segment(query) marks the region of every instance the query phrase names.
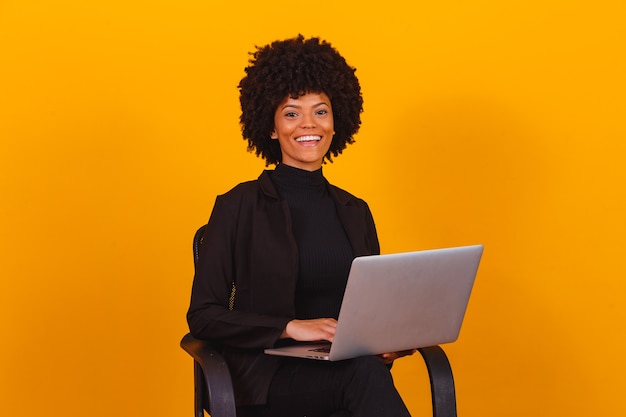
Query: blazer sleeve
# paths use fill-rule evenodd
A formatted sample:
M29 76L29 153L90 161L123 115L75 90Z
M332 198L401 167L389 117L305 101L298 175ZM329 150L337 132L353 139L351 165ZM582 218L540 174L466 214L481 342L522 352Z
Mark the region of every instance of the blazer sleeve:
M272 347L279 338L290 318L286 317L278 317L234 310L230 310L228 306L235 274L234 267L236 263L234 257L234 249L237 224L238 203L231 198L218 196L206 228L197 263L193 282L190 306L187 315L187 319L190 331L194 337L217 342L234 348L257 349Z

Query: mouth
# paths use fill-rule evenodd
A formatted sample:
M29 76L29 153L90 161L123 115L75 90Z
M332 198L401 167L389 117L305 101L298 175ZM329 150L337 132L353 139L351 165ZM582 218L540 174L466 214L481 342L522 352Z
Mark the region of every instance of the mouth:
M295 139L296 141L301 143L306 142L317 142L321 140L321 136L313 135L305 135L307 136L302 136L298 137Z

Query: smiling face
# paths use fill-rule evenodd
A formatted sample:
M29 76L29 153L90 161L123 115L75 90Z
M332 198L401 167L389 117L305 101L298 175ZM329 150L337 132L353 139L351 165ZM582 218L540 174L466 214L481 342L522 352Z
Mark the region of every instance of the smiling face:
M293 167L311 171L321 168L323 160L330 147L334 133L334 124L331 103L326 93L308 93L294 99L288 96L277 107L274 118L274 129L271 133L271 138L279 141L282 154L282 163Z

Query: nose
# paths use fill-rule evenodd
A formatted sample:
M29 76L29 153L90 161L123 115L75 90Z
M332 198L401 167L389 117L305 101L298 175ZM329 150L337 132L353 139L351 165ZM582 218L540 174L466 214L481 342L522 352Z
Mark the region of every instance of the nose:
M306 114L306 112L303 116L301 124L301 127L306 128L310 128L315 127L315 122L314 118L312 114Z

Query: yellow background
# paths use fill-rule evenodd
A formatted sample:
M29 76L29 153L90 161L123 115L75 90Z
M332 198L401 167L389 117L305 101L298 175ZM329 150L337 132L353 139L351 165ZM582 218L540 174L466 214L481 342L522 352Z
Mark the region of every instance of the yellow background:
M264 164L246 151L238 126L238 82L253 46L300 33L328 38L356 68L364 90L365 112L357 143L324 169L329 180L368 200L374 213L384 252L484 243L485 253L459 342L446 347L455 371L460 416L624 416L626 407L622 398L625 363L626 140L625 29L626 5L620 0L433 1L229 2L186 0L0 0L0 275L0 416L27 416L38 410L47 417L192 415L192 360L179 348L192 278L191 236L208 218L215 196L241 181L257 177ZM428 415L428 386L420 357L400 361L393 372L414 415Z

